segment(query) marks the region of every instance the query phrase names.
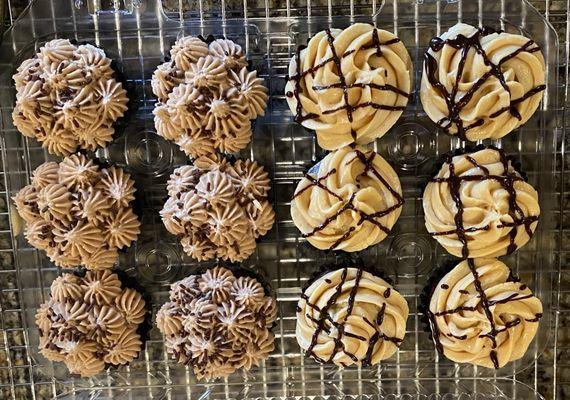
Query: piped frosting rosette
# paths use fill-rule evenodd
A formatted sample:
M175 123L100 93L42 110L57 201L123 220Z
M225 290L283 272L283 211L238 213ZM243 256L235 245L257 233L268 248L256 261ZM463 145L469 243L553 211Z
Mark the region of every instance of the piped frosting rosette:
M51 261L61 267L73 267L81 265L89 269L102 269L111 268L118 260L118 250L128 246L137 239L140 229L140 222L130 205L135 193L134 181L119 167L102 168L80 153L65 157L61 163L47 162L41 165L33 172L31 184L21 189L13 198L17 211L26 224L24 235L31 245L46 252Z
M394 354L404 339L409 308L405 299L384 280L359 268L347 267L326 273L313 282L303 293L297 307L297 316L296 335L298 343L305 353L321 363L333 363L339 366L361 365L365 366L374 365Z
M291 214L294 223L313 246L323 250L342 250L350 252L360 251L383 240L388 234L400 215L404 201L398 176L389 164L379 155L373 151L356 148L345 147L328 154L320 163L313 167L297 186L291 205Z
M475 141L489 138L498 139L525 123L535 112L542 98L541 94L545 87L545 62L539 46L533 40L520 35L503 32L498 33L489 28L477 28L460 22L439 37L433 38L425 55L424 66L420 95L423 107L429 117L446 132L464 139Z
M155 125L158 134L169 140L173 140L190 157L194 158L218 152L232 153L245 148L251 140L252 132L251 121L263 115L268 98L267 90L261 78L257 77L257 71L248 71L244 51L239 45L228 39L218 39L208 43L197 37L187 36L177 39L170 52L171 60L159 65L153 75L151 84L158 101L153 112Z
M456 362L474 364L489 368L499 368L512 361L522 358L536 334L543 311L541 301L535 297L527 286L513 278L511 271L503 262L493 258L464 259L442 278L435 288L430 301L428 314L436 346L449 359Z
M287 101L296 121L308 128L316 131L319 146L329 150L334 150L352 143L367 144L384 135L397 121L408 102L412 88L411 82L412 64L411 59L404 45L394 34L365 23L356 23L343 30L334 29L322 31L313 36L305 48L300 48L290 62L288 82L285 89Z
M239 369L249 370L267 358L274 348L274 334L270 331L277 316L277 304L274 298L266 295L263 287L256 278L244 276L237 276L230 270L220 267L216 267L198 275L193 275L171 285L170 301L166 302L157 313L156 322L158 329L164 334L166 349L177 362L192 366L197 378L208 380L228 376Z
M39 349L41 354L51 361L64 362L70 373L86 377L94 376L110 365L117 366L127 364L137 357L142 348L142 340L138 330L141 323L145 320L146 310L145 302L140 293L133 289L123 287L117 275L108 270L87 271L83 278L66 272L52 282L49 300L40 306L35 317L40 337Z
M14 124L24 136L36 138L49 153L61 156L68 156L79 148L92 151L100 147L106 147L111 140L114 133L113 124L122 117L127 109L128 98L122 84L116 80L114 71L111 67L111 60L107 58L103 50L88 44L76 46L66 39L55 39L42 46L35 57L24 61L18 68L16 73L13 77L16 89L16 102L12 115Z
M461 258L493 257L509 254L526 244L530 239L538 223L540 211L537 191L523 179L503 150L490 147L471 153L454 156L445 156L445 161L437 175L430 180L425 189L423 197L426 230L450 253Z

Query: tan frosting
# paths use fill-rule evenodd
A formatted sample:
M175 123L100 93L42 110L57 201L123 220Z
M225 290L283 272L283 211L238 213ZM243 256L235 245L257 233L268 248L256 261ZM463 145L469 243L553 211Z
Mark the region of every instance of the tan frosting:
M37 197L37 204L41 216L48 221L53 221L55 220L67 223L71 217L70 213L72 206L72 200L66 187L59 183L52 183L39 190Z
M122 207L126 207L129 203L135 199L134 194L136 190L134 186L134 180L130 178L130 174L124 172L122 168L112 167L102 171L103 176L99 184L105 194L110 197L115 204Z
M70 188L83 188L94 185L99 178L99 169L92 160L88 159L85 155L77 153L66 157L59 165L58 173L60 182Z
M239 159L233 164L233 168L227 170L228 171L233 180L240 188L240 192L245 196L251 199L261 197L266 197L269 191L271 183L267 172L257 162L249 160L243 160Z
M165 103L168 98L168 96L172 91L174 87L183 82L183 76L178 69L172 66L172 62L166 62L159 65L153 74L151 84L153 92L162 103Z
M253 228L254 236L256 238L265 235L272 227L274 223L275 219L275 213L271 205L268 201L263 201L259 206L253 203L248 207L247 212L250 222Z
M190 84L183 83L175 87L170 94L166 103L166 108L173 119L172 129L178 129L174 132L164 132L160 130L160 124L157 128L157 133L168 139L170 138L175 139L184 133L185 129L191 133L195 133L200 129L204 122L205 112L204 100L202 92L197 88Z
M96 375L104 369L106 365L117 365L129 363L138 355L143 344L136 330L146 314L145 304L139 293L131 289L123 289L117 275L107 271L88 271L84 278L71 274L63 274L52 282L50 300L39 307L36 316L36 323L40 331L40 352L47 358L53 361L64 361L70 373L88 377ZM130 314L125 318L122 313L126 311Z
M257 77L257 70L249 72L245 66L238 72L230 71L229 76L232 82L233 90L237 91L237 95L240 102L248 104L249 114L249 119L254 119L265 114L264 110L268 100L268 90L263 84L263 79Z
M84 256L81 261L86 268L92 270L107 269L111 268L115 265L117 261L119 256L117 248L114 247L110 248L104 245L92 253L88 256Z
M187 36L178 39L172 47L170 51L170 54L177 68L181 70L188 70L191 63L195 63L198 59L207 55L208 53L208 45L197 37Z
M412 88L412 62L404 44L390 32L376 28L370 24L356 23L343 30L335 29L320 32L313 36L305 49L301 50L291 60L289 67L289 78L285 90L289 106L297 121L307 128L315 130L319 145L328 150L334 150L352 143L366 144L384 135L394 124L400 116L408 101Z
M208 112L206 115L206 129L212 132L215 138L222 138L228 136L236 136L250 130L251 124L249 118L249 112L246 104L242 104L239 99L236 91L228 91L215 94L206 104L208 108Z
M120 83L116 81L108 59L103 51L90 45L75 46L66 39L55 39L45 44L34 58L25 61L14 76L17 88L16 103L12 114L15 126L26 136L36 138L50 153L62 156L70 155L79 147L89 150L95 150L99 146L105 147L112 139L114 122L123 115L127 108L126 92Z
M491 148L487 148L470 154L453 157L454 175L460 177L479 175L479 180L462 180L459 187L459 198L464 210L461 219L467 242L467 252L469 257L494 257L507 254L524 245L530 240L530 234L536 229L540 208L538 202L538 194L534 188L523 180L502 151ZM457 205L453 199L448 181L436 182L432 180L426 187L423 197L423 204L426 228L439 243L450 253L459 257L463 256L464 246L456 225ZM434 179L444 179L450 177L449 159L442 167ZM521 210L511 210L510 203L512 199ZM484 177L487 173L500 179ZM511 185L514 193L509 193ZM516 230L515 236L510 232ZM505 172L505 162L508 168ZM504 178L508 174L511 178Z
M213 56L221 59L223 63L228 70L238 70L248 65L243 52L241 46L230 40L226 39L218 39L210 43L209 48L209 53Z
M374 365L394 354L403 340L406 332L406 322L409 310L406 300L384 280L360 269L348 267L329 272L316 280L306 289L298 304L296 332L297 341L302 349L319 362L333 363L339 366L360 365ZM340 339L341 347L334 344Z
M122 208L118 213L109 215L106 219L104 223L107 235L106 238L110 246L120 248L126 247L130 246L132 242L136 240L140 232L140 222L137 217L130 208Z
M155 128L158 134L168 140L176 140L184 136L183 133L183 129L179 123L180 119L177 115L177 110L165 104L158 104L153 110ZM183 109L181 112L185 112Z
M69 254L73 257L77 256L81 258L87 257L99 248L103 246L104 240L103 232L95 226L87 222L78 222L76 225L69 228L63 228L57 227L54 231L54 238L56 243L60 244L63 251Z
M59 164L55 162L47 162L42 164L35 169L32 174L32 185L40 190L50 184L54 183L58 183Z
M31 223L36 220L40 218L39 209L37 204L38 200L38 192L33 185L27 185L20 190L13 198L14 203L19 214L27 223Z
M489 368L500 368L509 362L522 358L536 334L543 308L540 300L532 295L531 290L525 285L512 279L511 270L502 262L493 258L480 258L472 260L464 260L442 278L435 288L429 305L430 317L434 334L446 357L456 362L465 362ZM481 289L477 288L476 282L480 283ZM495 334L490 333L494 326Z
M199 58L196 63L191 64L189 69L186 71L185 78L186 83L198 88L215 88L215 87L226 83L228 79L227 72L221 59L216 57L208 56Z
M40 249L46 250L53 241L53 235L52 228L51 224L40 218L38 218L28 223L25 229L24 234L27 241L33 246Z
M454 86L460 74L458 89L452 101L460 107L458 116L452 115L453 122L449 120L450 114L445 94L429 80L425 64L421 85L420 96L423 107L429 117L449 133L473 141L489 138L494 139L501 138L527 121L538 108L545 82L545 62L538 45L524 36L502 32L481 35L476 41L485 53L487 58L500 71L505 82L504 87L497 75L490 74L491 67L483 55L477 52L473 46L467 47L467 54L463 72L459 70L462 49L445 43L440 51L428 49L427 54L432 57L437 66L433 76L445 87L448 94L453 92ZM459 35L474 39L479 33L477 28L463 23L458 23L440 36L442 40L456 39ZM522 97L530 93L529 99ZM539 90L532 96L533 89ZM525 50L516 53L521 47ZM509 111L512 106L515 111ZM461 121L459 126L457 120Z
M88 189L82 190L78 192L78 197L72 209L74 213L78 218L85 219L91 223L98 225L104 222L105 218L107 218L111 212L112 207L109 203L108 198L100 191L92 187Z
M200 131L192 135L182 135L174 141L180 148L183 151L191 158L195 158L208 155L214 153L216 144L212 138L209 132Z
M222 206L231 203L234 199L233 197L235 192L231 179L227 174L220 171L211 171L202 175L199 181L195 187L196 193L209 203Z
M390 165L374 151L348 147L344 147L329 154L298 184L291 205L291 214L294 223L311 244L320 249L332 249L352 252L362 250L383 240L396 222L401 212L403 202L401 185L397 175Z
M188 277L172 285L170 295L171 301L164 304L158 312L156 322L159 329L165 336L165 343L167 350L178 362L184 363L189 360L194 360L191 364L198 379L212 379L228 376L240 368L249 369L260 364L274 348L274 335L269 331L276 318L275 300L265 294L259 282L252 278L236 278L231 271L217 266L197 276Z

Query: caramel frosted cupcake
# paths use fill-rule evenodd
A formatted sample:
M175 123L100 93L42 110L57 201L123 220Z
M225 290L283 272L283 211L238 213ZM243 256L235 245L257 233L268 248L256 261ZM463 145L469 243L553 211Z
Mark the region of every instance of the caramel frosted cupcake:
M107 366L117 366L127 364L137 357L142 347L142 340L138 329L145 319L147 310L141 294L133 289L123 287L117 275L108 270L89 271L82 277L67 273L55 279L51 286L50 299L39 307L36 316L36 324L39 330L40 338L39 350L41 354L51 361L64 362L70 373L88 377L98 374Z
M255 240L269 231L273 225L275 217L273 209L267 198L270 187L270 179L263 167L251 160L238 160L233 164L218 156L196 158L193 165L183 166L176 169L171 176L167 186L169 197L160 213L166 229L171 233L179 237L184 251L196 260L201 261L216 258L237 262L246 259L254 252L256 245Z
M343 30L335 29L322 31L313 36L306 47L299 48L290 62L288 82L285 89L287 101L296 121L308 128L316 131L319 146L330 151L353 143L367 144L382 136L393 126L407 105L412 88L412 62L404 44L394 34L365 23L357 23Z
M389 164L374 151L348 147L344 147L329 154L318 164L310 170L306 177L301 180L296 189L291 205L291 214L294 223L313 246L323 250L342 250L350 252L359 251L382 241L388 234L400 215L404 201L398 176Z
M520 173L514 168L511 161L501 149L490 147L475 152L455 156L445 155L443 165L438 173L427 185L423 197L423 205L426 227L429 233L452 255L463 258L494 257L509 254L526 244L530 239L538 223L540 211L537 191L524 180Z
M526 122L534 113L538 107L542 97L541 93L545 88L545 62L539 46L533 40L520 35L503 32L496 32L490 28L477 28L463 23L459 23L439 37L433 38L425 55L424 67L420 95L424 110L433 121L446 132L452 135L458 135L461 139L475 141L489 138L496 139L503 137Z
M502 262L493 258L464 259L442 278L434 289L429 305L428 315L435 343L439 351L452 361L472 364L495 369L502 367L509 362L522 358L536 334L543 311L541 301L535 297L527 286L514 279L511 270Z
M251 140L252 131L251 121L264 114L268 96L262 79L257 77L257 71L248 71L244 52L239 45L228 39L218 39L208 43L197 37L188 36L177 39L170 52L171 60L158 66L152 77L152 89L158 100L153 112L157 133L166 139L175 141L188 156L194 158L214 153L218 151L232 153L245 148Z
M333 363L339 366L359 365L364 366L374 365L394 354L404 339L409 308L405 298L384 280L360 268L346 267L326 273L317 279L305 289L298 303L296 333L297 341L306 354L320 363Z
M16 73L13 77L17 93L15 106L12 115L14 125L25 136L37 139L49 153L61 156L68 156L79 148L92 151L100 147L106 147L111 140L114 133L113 125L126 112L128 99L121 83L117 81L109 59L101 49L88 44L76 46L66 39L56 39L44 44L34 58L25 60L18 68Z
M24 234L29 243L36 248L44 250L52 262L61 267L73 267L81 265L89 269L102 269L111 268L118 260L118 250L128 246L137 239L140 229L140 223L130 205L135 193L134 181L119 167L101 168L82 154L74 154L63 159L62 163L48 162L41 165L32 173L32 183L24 187L13 197L18 213L26 223Z
M165 337L166 348L175 360L186 365L191 365L198 379L213 379L228 376L239 369L249 370L254 366L258 366L274 350L274 334L270 331L277 315L277 302L271 297L266 295L263 287L255 278L244 276L237 276L230 270L217 266L199 275L194 275L177 282L171 286L170 301L164 304L157 313L156 324Z

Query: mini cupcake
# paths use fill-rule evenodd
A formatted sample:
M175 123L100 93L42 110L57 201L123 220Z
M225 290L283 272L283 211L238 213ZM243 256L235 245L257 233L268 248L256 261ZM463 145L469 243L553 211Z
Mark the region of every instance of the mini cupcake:
M42 46L35 57L24 61L18 68L16 73L13 77L16 89L16 102L12 115L14 124L24 136L36 138L49 153L61 156L67 156L80 149L93 151L100 147L106 147L112 140L115 122L122 117L127 109L128 98L122 84L117 81L109 59L102 50L89 44L76 46L66 39L55 39Z
M171 233L178 236L184 251L196 260L201 261L217 258L237 262L245 260L255 251L257 238L267 233L273 225L275 217L273 209L267 198L270 187L270 179L263 167L251 160L238 160L232 163L218 156L196 158L193 165L183 166L176 169L171 176L167 186L169 197L160 213L166 229Z
M454 156L448 155L444 156L444 163L437 175L428 182L423 195L423 205L426 229L452 255L463 258L494 257L509 254L526 244L532 236L538 222L540 211L537 192L521 175L513 166L511 160L503 150L492 147L488 147L478 151Z
M512 271L502 262L494 258L464 259L445 275L432 290L427 313L434 341L438 350L453 362L468 363L485 367L498 369L510 362L522 358L536 334L543 311L541 301L535 297L526 285L513 278Z
M39 350L41 354L51 361L64 362L71 374L89 377L96 375L109 366L117 366L129 364L142 350L141 328L147 311L145 302L140 293L134 289L122 287L119 277L109 270L87 271L84 277L68 273L63 274L52 282L49 300L40 306L36 315L36 324L39 330L40 338Z
M478 28L459 22L442 35L431 40L429 48L425 54L420 96L423 107L429 117L448 134L457 135L464 140L499 139L525 123L536 112L542 97L541 93L545 88L545 62L539 46L533 40L520 35L503 32L496 32L490 28Z
M209 380L228 376L239 369L249 370L254 366L258 366L274 350L274 334L270 331L277 317L277 304L274 298L268 296L260 282L253 277L236 275L231 270L220 267L216 267L198 275L193 275L171 285L170 301L164 304L157 313L156 322L158 329L164 334L166 349L177 362L187 365L191 365L197 378Z
M285 91L287 101L296 121L305 127L316 131L319 146L328 150L334 150L353 143L360 145L367 144L384 135L396 122L405 108L411 95L412 87L412 61L404 44L393 33L376 28L370 24L356 23L345 29L332 29L319 32L311 38L307 45L299 48L289 64L289 76Z
M135 193L134 181L119 167L101 168L85 156L78 153L64 158L61 163L48 162L41 165L32 173L32 183L24 187L13 197L18 213L26 223L24 234L30 244L39 249L44 250L52 262L59 267L73 267L81 265L93 270L110 268L117 262L119 249L130 246L137 238L140 231L140 222L130 205Z
M232 153L245 148L251 140L252 132L251 121L263 115L268 98L267 90L263 83L263 79L257 77L257 71L249 71L244 53L239 45L228 39L217 39L208 43L198 37L186 36L177 40L170 51L171 60L159 65L153 75L151 84L158 101L153 112L156 130L158 134L168 140L172 140L190 157L194 158L218 152Z
M344 367L352 365L367 366L374 365L394 354L404 339L409 308L405 298L383 279L359 267L345 267L327 272L316 279L305 289L298 303L296 333L297 341L306 354L320 363L331 363Z
M343 250L349 252L360 251L385 239L400 215L404 201L398 176L389 164L379 155L373 151L349 147L344 147L330 153L303 178L298 185L291 203L291 215L294 223L311 244L321 250Z

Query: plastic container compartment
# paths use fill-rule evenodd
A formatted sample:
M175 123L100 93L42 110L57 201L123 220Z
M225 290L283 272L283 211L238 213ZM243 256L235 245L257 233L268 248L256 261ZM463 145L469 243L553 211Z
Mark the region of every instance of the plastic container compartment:
M499 379L529 366L547 345L550 320L553 239L551 235L554 218L553 173L555 162L555 120L558 94L557 37L551 26L525 0L515 0L448 3L443 1L379 6L374 18L341 17L259 18L255 12L233 20L213 11L215 20L199 19L181 20L178 13L165 14L159 1L97 3L93 0L78 7L70 0L37 1L5 36L0 53L0 101L2 116L3 162L9 196L28 183L32 169L50 158L36 141L24 139L14 128L10 116L15 96L11 75L22 60L31 56L46 41L59 37L92 42L104 48L108 56L116 60L130 90L131 110L112 146L95 154L102 160L124 166L134 175L138 186L137 206L143 221L142 233L136 245L120 256L120 268L137 277L153 298L153 314L167 297L168 284L194 271L198 265L184 255L174 237L166 234L157 212L166 196L165 181L171 169L188 161L176 147L155 135L151 111L155 101L149 84L152 73L177 37L182 34L225 35L245 47L252 65L265 78L271 95L266 116L257 120L252 144L239 155L262 162L274 178L271 195L277 215L276 227L258 243L257 251L243 266L254 268L271 282L279 300L279 318L276 328L276 349L261 367L212 384L196 383L190 370L169 360L157 329L152 330L144 352L128 367L112 369L91 380L70 378L62 365L53 365L37 353L38 336L34 321L35 310L43 302L57 271L44 255L29 246L21 234L21 225L12 207L11 223L21 299L25 310L29 352L42 379L54 376L69 386L81 398L147 395L158 399L170 393L218 398L319 396L398 399L415 398L445 399L494 398L541 398L529 388L512 380ZM421 195L437 156L463 145L459 140L438 132L422 110L417 90L421 76L422 56L431 37L454 25L459 20L476 25L489 25L528 35L541 45L547 64L547 87L541 107L527 124L501 140L492 142L518 158L540 196L542 215L533 240L522 249L504 259L534 291L544 304L545 312L537 335L524 358L497 371L452 363L437 353L416 311L423 286L432 267L452 259L427 234L423 224ZM317 251L302 238L290 219L289 202L296 185L307 169L323 156L312 134L293 122L283 92L288 63L297 46L325 27L344 27L355 21L375 22L378 26L395 32L405 43L414 61L415 94L404 114L390 132L376 142L376 149L389 161L401 177L406 202L401 217L387 240L359 254L368 263L383 265L398 290L407 297L411 310L405 339L398 353L375 368L339 368L319 365L302 356L295 339L295 306L304 282L322 263L331 261L336 255ZM479 377L500 378L485 381Z

